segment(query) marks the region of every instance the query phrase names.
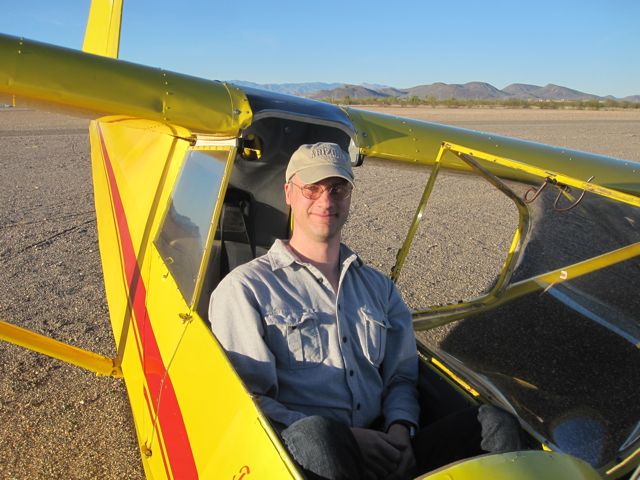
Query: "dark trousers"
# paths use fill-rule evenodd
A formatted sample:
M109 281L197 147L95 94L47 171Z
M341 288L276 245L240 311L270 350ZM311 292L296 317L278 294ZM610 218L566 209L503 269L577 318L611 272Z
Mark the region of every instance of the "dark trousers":
M311 416L297 421L280 432L285 445L294 460L298 464L309 479L354 480L364 479L363 457L349 427L330 419L317 416ZM474 407L453 414L437 421L421 429L412 443L416 460L416 468L409 478L414 478L422 474L452 462L485 453L480 447L482 428L477 419L478 408Z
M453 462L485 453L481 448L482 436L482 427L478 420L478 410L475 406L449 415L421 429L416 436L413 442L413 446L416 464L412 477L413 478Z

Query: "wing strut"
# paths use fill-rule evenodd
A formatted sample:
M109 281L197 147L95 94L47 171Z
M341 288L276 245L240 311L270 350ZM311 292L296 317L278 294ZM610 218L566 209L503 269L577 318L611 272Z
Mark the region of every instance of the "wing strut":
M122 377L122 370L112 359L93 352L76 347L12 324L0 320L0 339L23 347L84 368L94 372L99 375L110 376L118 378Z

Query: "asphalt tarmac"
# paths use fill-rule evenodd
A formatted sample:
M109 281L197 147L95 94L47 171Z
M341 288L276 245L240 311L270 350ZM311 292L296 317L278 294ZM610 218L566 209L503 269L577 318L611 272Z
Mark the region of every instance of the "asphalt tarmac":
M28 110L0 109L0 318L108 356L114 355L113 339L109 325L96 236L87 129L87 120ZM144 477L123 381L102 377L1 341L0 352L0 479L71 478L135 479ZM429 234L421 235L421 246L408 259L399 284L407 303L414 308L463 298L482 292L496 275L517 219L510 203L490 188L466 176L446 176L436 190L423 227ZM408 116L640 161L640 111L571 111L399 108L381 111ZM345 240L369 262L386 272L390 269L424 185L427 173L410 168L392 168L372 161L357 171L358 190L354 193L352 214L345 232ZM434 342L446 341L446 329L430 339Z

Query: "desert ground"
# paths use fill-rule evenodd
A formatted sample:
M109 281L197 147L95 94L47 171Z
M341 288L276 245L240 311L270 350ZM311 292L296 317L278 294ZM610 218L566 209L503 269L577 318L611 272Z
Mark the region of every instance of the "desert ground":
M0 113L0 318L108 356L115 355L104 294L95 226L87 128L88 120L37 111L4 108ZM0 341L0 478L142 479L143 473L123 381L96 375ZM448 176L434 195L431 218L451 218L425 224L436 232L423 247L433 254L427 274L419 257L409 257L399 285L408 304L414 308L454 300L483 291L501 263L500 248L509 240L516 217L506 201L492 191L470 184L466 176ZM624 110L609 111L403 108L376 108L381 112L496 133L640 162L640 111ZM390 268L428 174L411 168L391 168L373 161L357 171L357 188L345 238L367 260L386 272ZM455 266L447 260L456 257Z

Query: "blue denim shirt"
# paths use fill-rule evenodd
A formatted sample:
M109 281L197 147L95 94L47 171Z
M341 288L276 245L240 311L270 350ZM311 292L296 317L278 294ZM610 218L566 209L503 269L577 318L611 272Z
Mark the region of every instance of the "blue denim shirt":
M410 313L391 280L381 273L363 264L357 255L342 244L340 253L341 269L337 296L323 274L311 264L300 261L283 241L277 240L267 254L235 269L223 279L210 298L209 315L213 331L249 390L258 397L261 408L268 417L287 426L305 416L320 415L332 418L354 427L368 427L381 418L385 429L396 420L406 420L418 426L419 407L417 397L418 360Z

